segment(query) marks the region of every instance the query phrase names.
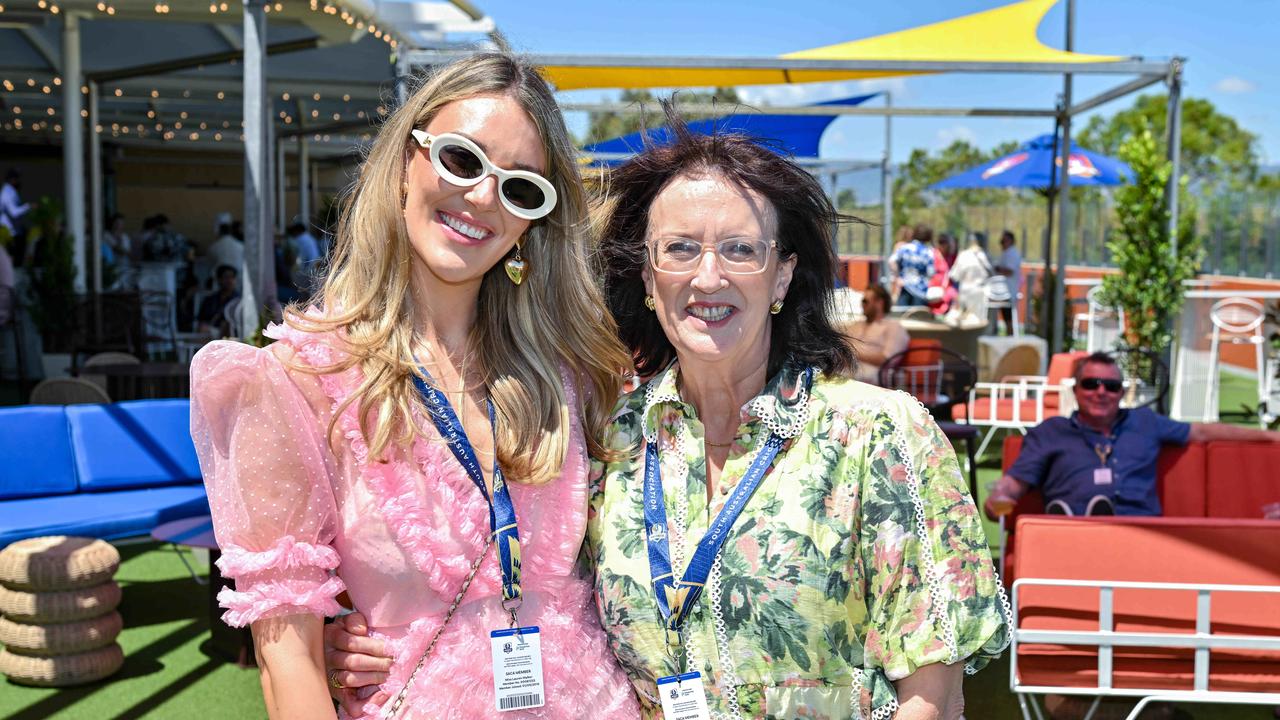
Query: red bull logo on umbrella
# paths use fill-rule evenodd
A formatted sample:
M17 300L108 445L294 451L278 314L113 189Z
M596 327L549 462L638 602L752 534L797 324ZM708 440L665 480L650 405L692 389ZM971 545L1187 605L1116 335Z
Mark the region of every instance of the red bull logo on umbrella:
M1005 172L1027 160L1030 155L1025 152L1020 152L999 161L983 172L981 177L985 180Z
M1068 172L1071 177L1091 178L1099 175L1100 171L1092 162L1088 157L1080 154L1070 154L1069 159ZM1056 166L1061 167L1061 158L1056 158Z

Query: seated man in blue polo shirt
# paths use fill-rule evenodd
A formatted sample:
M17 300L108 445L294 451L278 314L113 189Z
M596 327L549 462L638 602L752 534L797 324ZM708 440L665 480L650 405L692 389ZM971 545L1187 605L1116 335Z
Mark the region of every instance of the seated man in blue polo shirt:
M1074 393L1078 409L1071 417L1052 417L1028 432L1018 458L998 482L984 504L987 515L992 518L1011 512L1017 500L1032 487L1041 489L1047 513L1070 515L1161 515L1161 508L1156 492L1156 469L1159 450L1164 443L1183 445L1190 441L1234 440L1280 442L1280 433L1216 423L1192 424L1174 421L1147 408L1127 410L1119 408L1123 392L1123 376L1114 358L1104 353L1093 353L1076 367Z

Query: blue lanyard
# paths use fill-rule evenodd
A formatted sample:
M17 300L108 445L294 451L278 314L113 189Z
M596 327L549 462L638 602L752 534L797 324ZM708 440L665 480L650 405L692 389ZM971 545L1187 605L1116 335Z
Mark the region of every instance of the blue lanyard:
M446 397L416 374L412 379L424 399L433 422L455 457L484 497L489 507L490 528L496 545L502 574L503 594L503 607L513 612L521 597L521 565L520 544L514 507L509 491L495 457L493 469L493 492L490 496L478 459L462 425ZM486 399L488 414L494 433L496 456L496 421L492 400Z
M682 624L699 600L716 556L726 540L729 531L765 475L784 442L780 436L771 434L745 474L698 544L682 576L676 580L672 570L659 457L656 443L649 443L646 449L645 486L645 518L650 570L658 607L667 631L668 645L674 647L682 645L680 635Z
M656 441L648 443L646 449L644 489L644 504L645 528L651 577L659 611L665 626L669 650L682 646L681 627L698 602L708 579L714 560L727 539L730 530L767 473L785 441L781 436L771 433L735 489L698 544L681 577L677 580L672 569L659 455ZM805 371L804 381L807 389L812 380L812 369Z

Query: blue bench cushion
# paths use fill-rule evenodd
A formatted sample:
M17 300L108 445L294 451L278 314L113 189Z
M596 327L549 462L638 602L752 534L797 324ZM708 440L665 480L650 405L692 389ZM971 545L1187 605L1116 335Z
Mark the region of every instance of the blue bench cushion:
M147 400L101 405L69 405L66 410L74 452L80 490L92 492L182 484L201 480L201 475L189 428L189 401L184 399L169 400Z
M170 521L210 513L203 484L188 485L13 500L0 503L0 548L23 538L60 534L108 539L145 535L158 525Z
M0 500L65 494L77 491L76 472L64 406L22 406L0 409Z

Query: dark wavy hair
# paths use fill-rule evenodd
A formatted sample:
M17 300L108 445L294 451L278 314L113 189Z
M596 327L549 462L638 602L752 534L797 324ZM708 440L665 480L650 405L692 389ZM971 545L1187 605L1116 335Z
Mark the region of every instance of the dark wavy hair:
M846 338L833 327L831 301L837 262L832 243L838 223L857 219L838 214L817 180L805 170L756 138L736 133L694 134L689 130L672 101L662 103L672 141L663 145L648 145L644 151L611 173L602 218L600 253L608 305L618 323L619 336L632 353L638 374L645 377L662 369L675 358L675 350L654 313L646 309L642 271L648 259L646 244L650 208L657 195L676 177L717 175L766 199L775 211L779 257L797 259L782 311L772 319L768 373L771 378L788 358L817 367L827 375L850 374L856 362Z

